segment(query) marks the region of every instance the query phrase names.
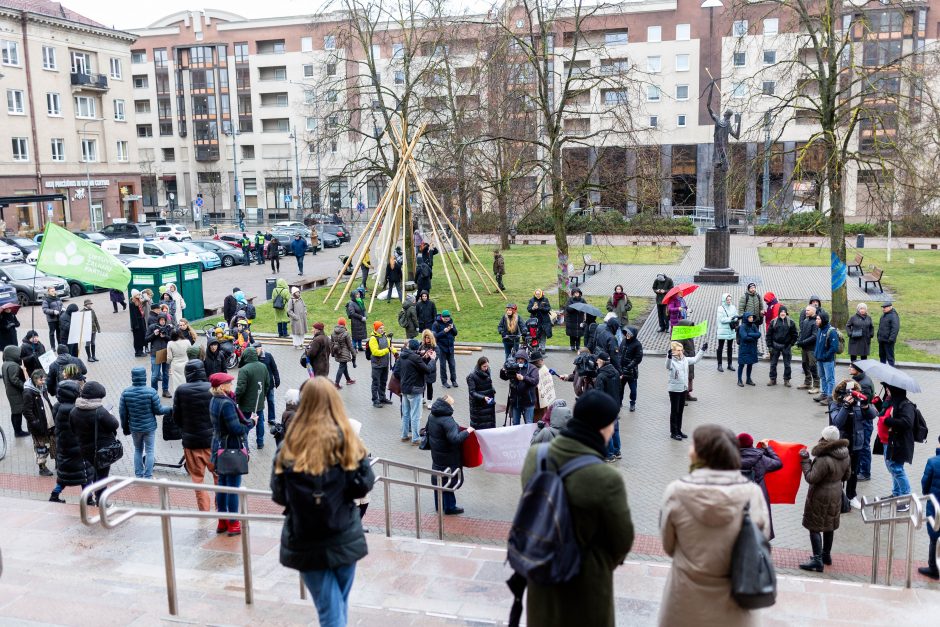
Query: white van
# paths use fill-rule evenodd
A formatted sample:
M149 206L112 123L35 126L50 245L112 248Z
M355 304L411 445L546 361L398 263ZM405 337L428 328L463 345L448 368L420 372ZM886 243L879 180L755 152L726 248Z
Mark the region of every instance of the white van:
M132 255L140 257L161 257L172 256L191 257L190 261L198 262L197 258L183 248L177 243L167 240L123 239L109 239L102 242L102 248L106 251L116 255ZM180 261L184 264L188 261Z

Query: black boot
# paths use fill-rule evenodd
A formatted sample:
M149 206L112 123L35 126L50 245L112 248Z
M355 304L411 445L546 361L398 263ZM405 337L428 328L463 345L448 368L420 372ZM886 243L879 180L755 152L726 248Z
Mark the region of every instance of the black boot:
M722 365L722 357L720 349L717 353L717 370L720 372L724 372L724 369Z
M819 572L823 572L824 570L823 562L820 555L813 555L808 562L799 564L799 568L806 571Z
M735 367L732 364L731 360L729 359L727 362L727 366L726 366L728 371L733 372L735 371Z
M50 496L49 501L52 502L60 503L64 503L67 502L63 500L60 495L61 493L53 491Z
M937 557L936 553L937 543L936 539L931 539L929 544L928 561L928 566L918 568L918 573L935 580L940 579L940 570L937 565Z

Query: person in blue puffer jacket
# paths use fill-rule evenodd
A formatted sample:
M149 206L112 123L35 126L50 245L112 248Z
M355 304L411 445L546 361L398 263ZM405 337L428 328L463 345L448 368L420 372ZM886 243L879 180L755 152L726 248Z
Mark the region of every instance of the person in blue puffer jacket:
M936 448L936 454L927 461L922 479L922 490L924 495L931 494L940 501L940 448ZM919 573L935 580L940 579L940 571L937 564L937 543L940 536L940 531L936 531L928 524L927 529L929 537L928 567L918 567ZM927 516L936 516L932 503L927 503ZM940 443L940 437L937 442Z
M830 318L828 312L822 311L817 314L816 322L818 331L814 352L821 384L820 394L813 399L822 404L827 404L831 398L835 385L834 376L835 359L838 351L839 341L838 331L830 325Z
M132 436L134 448L134 467L136 478L153 479L155 435L157 428L157 415L168 417L172 414L172 407L162 406L158 392L148 385L146 370L142 367L136 367L131 370L132 385L122 392L119 403L119 414L123 434Z

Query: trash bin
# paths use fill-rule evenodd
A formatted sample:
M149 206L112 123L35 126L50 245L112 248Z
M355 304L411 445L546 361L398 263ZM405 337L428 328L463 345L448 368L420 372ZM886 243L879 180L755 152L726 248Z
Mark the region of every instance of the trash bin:
M858 233L856 239L856 248L864 248L865 242L865 238L864 234Z
M272 298L273 291L276 286L277 277L270 277L265 280L266 281L265 290L266 296L265 300L269 302Z
M587 245L592 245L593 241L593 236L591 232L586 232L585 235L584 244Z

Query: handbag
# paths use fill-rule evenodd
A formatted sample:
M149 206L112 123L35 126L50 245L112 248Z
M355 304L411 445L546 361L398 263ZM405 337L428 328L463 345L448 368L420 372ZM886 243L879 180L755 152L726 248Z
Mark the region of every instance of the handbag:
M389 377L387 388L393 394L400 396L402 395L401 388L401 381L397 376L393 375Z
M777 591L776 576L770 552L770 548L768 540L752 521L749 512L750 502L744 506L742 525L733 547L731 562L732 597L742 609L759 609L774 605Z
M249 456L246 448L220 448L217 452L215 464L216 473L220 475L243 475L248 474L248 468Z
M840 513L843 514L850 513L852 508L849 498L848 498L844 488L843 487L841 494L841 498Z
M123 447L120 441L116 439L112 442L104 446L99 448L98 443L98 417L96 413L95 417L94 436L95 451L94 462L95 469L100 469L104 467L108 467L123 457Z
M420 428L419 433L419 439L418 450L430 450L430 446L428 434L427 429L427 425Z
M154 355L155 359L154 364L163 364L167 363L167 349L166 348L162 349L158 349Z
M164 415L162 419L162 437L164 441L173 441L182 439L182 431L173 418L172 412L171 412Z

